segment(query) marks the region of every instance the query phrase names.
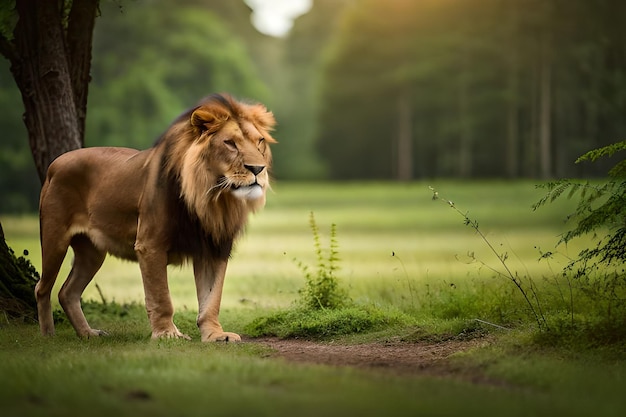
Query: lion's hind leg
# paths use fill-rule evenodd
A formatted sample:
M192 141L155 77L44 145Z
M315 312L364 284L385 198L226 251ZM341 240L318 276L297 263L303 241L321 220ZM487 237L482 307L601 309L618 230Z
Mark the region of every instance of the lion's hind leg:
M59 299L60 303L77 334L81 337L99 336L107 333L100 330L92 329L89 325L85 317L81 307L81 296L85 289L101 266L106 256L106 252L97 248L87 236L83 234L73 236L71 243L75 256L70 274L59 292Z
M59 239L50 239L48 234L42 232L42 271L41 276L35 287L35 298L37 302L38 319L42 335L46 336L50 336L54 335L54 325L51 302L51 293L60 269L69 247L69 242ZM42 224L42 231L45 229Z

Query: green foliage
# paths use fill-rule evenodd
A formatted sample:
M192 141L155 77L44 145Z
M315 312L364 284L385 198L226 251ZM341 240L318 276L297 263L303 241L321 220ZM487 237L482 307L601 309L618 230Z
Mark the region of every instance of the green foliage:
M566 278L572 277L575 281L570 283L570 314L566 323L571 333L578 336L581 340L598 341L609 343L624 339L623 324L623 317L626 317L626 275L623 268L626 258L626 160L620 160L610 171L607 181L594 183L565 179L539 185L538 188L546 189L547 193L533 206L535 209L564 197L571 199L578 198L574 212L568 216L569 223L574 225L561 236L559 243L565 245L584 236L592 235L596 244L585 248L563 268L562 275ZM611 145L590 151L579 158L577 162L589 161L594 162L601 158L609 157L620 151L626 150L626 140ZM588 311L592 313L581 317L574 317L577 310ZM543 254L543 258L551 258L554 254L550 252ZM581 306L586 301L587 306Z
M624 201L617 205L610 200L616 197L615 187L623 182L619 181L609 186L584 184L563 180L538 187L547 187L550 191L533 205L535 209L564 195L570 198L577 194L581 198L571 219L578 219L577 227L563 234L559 243L566 244L575 238L591 233L600 236L596 247L583 249L577 258L569 262L560 274L554 274L550 265L541 282L537 282L528 272L520 273L509 266L509 254L498 250L482 231L477 221L460 211L452 201L441 198L436 190L431 187L433 199L442 201L462 216L465 224L473 229L497 259L501 269L494 268L482 260L476 258L473 252L468 255L474 262L478 262L497 275L512 283L525 302L527 309L535 320L540 331L533 337L540 343L552 343L556 341L581 346L613 345L622 343L626 338L626 333L621 329L626 315L626 277L623 266L624 245L611 235L604 237L607 231L626 224L618 220L623 214ZM439 315L446 312L455 318L474 313L493 317L505 323L516 317L512 294L499 290L497 299L488 301L483 305L476 305L465 299L470 295L465 291L450 298L447 307L443 295L437 295L435 303L431 308ZM550 262L558 255L551 251L544 252L539 249L541 261ZM599 150L598 155L612 153L626 147L625 143L608 150ZM479 298L486 296L483 291ZM587 155L591 159L595 155Z
M573 322L569 314L554 314L549 317L551 331L533 334L532 338L533 342L540 346L566 346L575 350L602 349L609 351L617 349L617 356L622 354L623 345L626 340L626 309L621 308L614 311L615 315L607 316L606 311L599 314L578 314ZM593 296L589 298L602 301L598 297Z
M28 251L24 250L24 256L16 257L14 251L6 244L3 230L0 224L0 310L8 317L16 317L23 319L36 320L36 303L34 295L34 290L36 283L39 279L39 275L32 263L26 258Z
M0 36L4 37L9 40L13 40L13 30L17 21L17 13L15 13L15 0L5 0L0 3Z
M0 115L0 127L3 133L0 143L0 213L27 213L36 210L39 197L40 182L34 166L33 160L27 138L26 130L22 118L23 108L20 95L8 70L8 61L0 62Z
M320 309L337 309L349 303L346 291L340 287L338 279L335 274L339 270L338 243L336 237L336 224L331 224L329 246L326 251L322 246L320 232L313 213L311 211L309 219L309 224L313 237L315 254L317 263L315 272L311 272L309 267L300 261L296 261L302 272L305 278L305 288L301 290L301 302L305 309L317 310Z
M127 4L121 14L111 5L105 12L106 17L99 21L94 34L93 80L91 86L86 139L89 145L126 146L138 148L148 148L176 116L196 103L201 98L214 92L226 91L236 96L262 101L267 98L267 90L259 80L256 67L241 39L208 8L188 2L173 8L164 2Z
M574 227L561 236L560 243L566 244L574 239L584 235L593 234L597 237L597 243L595 247L586 248L580 252L578 258L571 262L565 270L575 272L575 276L580 278L588 275L601 267L613 267L619 270L626 260L626 178L624 169L626 165L626 159L616 163L609 173L609 178L603 183L595 184L565 179L544 184L537 186L547 190L547 194L532 207L536 209L565 195L570 199L578 196L578 201L575 211L568 216L568 220L575 223ZM595 161L601 158L626 149L626 140L618 143L591 151L579 158L577 162L588 161ZM618 270L616 277L621 274Z
M275 104L274 111L279 119L276 134L281 144L273 149L275 171L278 176L293 180L326 178L327 174L326 165L315 148L316 131L319 91L322 75L321 69L324 57L324 49L335 39L338 23L352 0L316 0L311 10L296 20L293 28L288 37L278 45L285 58L274 62L272 73L275 96Z
M626 149L626 141L621 141L607 146L592 150L586 153L577 159L576 163L587 161L595 162L597 160L602 157L609 156L613 156L615 153Z

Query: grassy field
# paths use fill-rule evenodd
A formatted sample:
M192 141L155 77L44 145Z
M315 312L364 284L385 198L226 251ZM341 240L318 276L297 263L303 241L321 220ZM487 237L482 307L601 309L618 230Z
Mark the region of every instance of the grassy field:
M424 293L427 284L433 289L455 286L474 286L476 277L489 277L494 275L470 259L470 253L489 266L499 267L497 259L472 229L463 225L463 218L441 201L433 201L429 185L436 187L442 196L455 202L458 208L480 222L480 227L500 252L509 252L512 267L541 278L545 274L547 265L539 262L539 249L554 250L559 236L565 229L563 221L573 206L572 202L564 201L533 212L530 207L543 194L530 183L489 182L469 184L445 182L434 184L346 184L331 186L324 184L278 184L268 198L267 208L251 218L247 233L238 244L229 267L225 289L224 308L237 308L243 304L266 308L288 306L305 282L297 261L314 266L316 262L308 215L313 212L321 232L322 244L326 246L331 223L336 224L340 259L340 278L356 300L387 303L403 309L421 306L429 295ZM109 257L95 279L106 299L120 302L143 301L143 290L137 265ZM28 250L33 264L39 269L40 263L37 220L33 217L2 218L7 239L16 251ZM170 282L175 304L181 308L195 309L195 292L189 267L170 269ZM575 245L560 249L566 256L574 256L581 247ZM84 294L87 299L101 299L92 284ZM71 259L68 255L61 277L67 276Z
M268 197L267 208L253 217L245 237L239 243L228 270L221 318L225 329L242 333L250 320L292 305L305 281L298 262L315 266L316 258L308 218L313 211L321 232L322 244L327 246L331 224L336 224L341 268L338 275L355 303L401 312L412 318L410 328L388 329L372 339L421 330L434 331L479 319L515 329L509 333L491 329L499 341L492 347L458 357L460 366L474 367L502 382L493 386L421 376L407 378L356 370L288 364L265 358L267 352L257 345L202 345L192 323L197 307L190 268L171 268L170 285L177 313L175 320L195 341L150 341L147 320L138 305L126 317L88 316L95 326L109 330L111 338L79 341L67 324L61 324L56 339L43 340L33 325L2 324L0 331L0 415L66 415L70 412L94 415L270 415L417 415L619 415L626 409L622 394L626 384L626 366L621 348L579 352L576 347L558 346L537 348L531 341L534 323L521 296L511 284L491 269L502 270L502 265L476 232L463 224L464 218L442 201L433 201L429 185L475 221L500 254L508 253L508 266L527 282L532 279L540 297L557 294L566 305L563 283L556 278L563 265L590 241L580 241L562 249L555 260L539 262L540 250L553 251L574 203L565 199L534 213L530 207L543 194L529 182L459 182L437 181L430 183L392 184L345 184L279 183ZM93 284L85 292L86 299L142 303L143 291L137 265L109 258L95 279L101 295ZM6 237L17 253L26 248L35 267L41 267L36 217L1 217ZM544 301L546 309L564 308L558 301ZM62 276L69 272L69 255Z

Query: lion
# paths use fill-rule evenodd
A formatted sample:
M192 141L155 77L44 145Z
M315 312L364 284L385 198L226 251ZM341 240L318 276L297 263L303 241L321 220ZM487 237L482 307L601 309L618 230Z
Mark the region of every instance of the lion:
M139 263L144 288L145 303L153 338L191 338L179 331L173 321L174 311L168 287L166 265L190 262L193 266L198 303L197 325L203 341L241 341L239 334L224 331L218 319L226 269L234 242L243 232L249 214L264 207L272 158L269 145L277 142L269 135L275 124L274 115L261 104L240 102L225 94L215 94L203 100L195 107L179 116L151 148L142 151L116 147L84 148L63 154L50 164L40 198L40 233L42 252L42 273L35 290L40 328L42 335L54 335L54 326L51 305L51 292L68 248L72 247L75 255L70 273L58 294L60 303L76 332L81 337L105 335L104 331L90 328L81 307L81 295L103 263L107 254Z

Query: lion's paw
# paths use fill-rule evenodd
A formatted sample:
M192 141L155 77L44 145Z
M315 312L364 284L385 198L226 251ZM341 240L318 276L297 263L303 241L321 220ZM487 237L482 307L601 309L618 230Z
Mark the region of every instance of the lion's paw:
M153 339L166 338L170 339L171 338L178 338L187 340L191 340L191 337L181 332L175 327L172 329L165 330L159 331L153 331L152 336Z
M91 329L91 328L79 333L79 336L85 338L89 339L88 338L104 336L108 336L108 333L102 330L94 329Z
M213 332L207 338L203 338L203 342L241 342L241 338L238 334L230 332Z

